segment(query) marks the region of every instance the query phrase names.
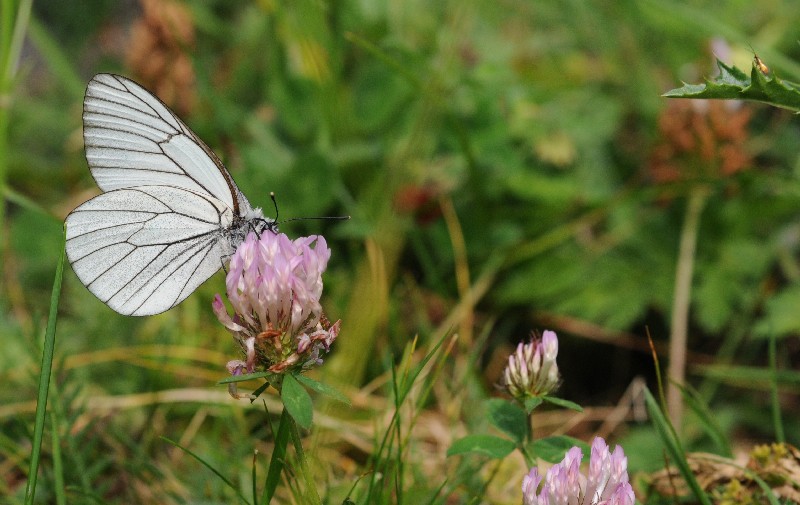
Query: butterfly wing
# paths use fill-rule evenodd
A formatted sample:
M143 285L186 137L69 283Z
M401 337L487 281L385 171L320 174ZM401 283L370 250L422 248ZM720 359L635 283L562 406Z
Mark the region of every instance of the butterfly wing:
M84 104L83 122L87 162L99 187L105 191L148 185L167 185L186 189L211 196L227 204L237 217L245 215L251 207L217 156L159 99L133 81L118 75L98 74L88 84Z
M142 186L109 191L86 202L74 210L66 219L67 231L66 252L76 274L92 293L120 314L141 316L155 314L168 310L183 300L221 267L221 259L234 252L225 234L233 221L232 209L227 203L205 193L178 187L162 186Z

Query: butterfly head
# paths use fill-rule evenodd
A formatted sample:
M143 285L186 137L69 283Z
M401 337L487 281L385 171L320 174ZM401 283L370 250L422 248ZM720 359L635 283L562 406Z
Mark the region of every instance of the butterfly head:
M245 234L251 231L260 236L265 231L269 231L273 233L278 233L278 224L275 219L264 216L262 210L259 208L254 208L245 212L241 219L247 229Z

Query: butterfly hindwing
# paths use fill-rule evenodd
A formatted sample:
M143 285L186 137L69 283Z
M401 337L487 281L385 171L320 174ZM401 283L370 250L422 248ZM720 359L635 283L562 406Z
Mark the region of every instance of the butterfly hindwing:
M233 220L232 210L224 203L211 196L182 188L163 186L142 186L108 191L79 206L67 218L67 254L76 274L92 293L117 312L128 315L149 315L162 312L178 304L221 267L221 259L234 252L225 232Z

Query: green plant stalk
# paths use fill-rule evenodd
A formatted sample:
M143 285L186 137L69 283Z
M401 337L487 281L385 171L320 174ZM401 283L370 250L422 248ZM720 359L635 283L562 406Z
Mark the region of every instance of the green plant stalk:
M402 418L400 412L404 397L401 398L398 387L400 385L394 367L392 370L392 379L393 392L395 400L395 410L397 414L396 421L394 426L397 442L397 449L395 452L395 458L394 469L395 477L394 481L396 498L398 505L401 505L403 501L403 449ZM412 357L408 354L403 376L403 386L406 394L410 389L411 385L406 384L408 377L408 366Z
M389 454L396 435L398 437L397 446L397 454L396 472L402 473L402 442L400 426L401 420L400 410L417 377L428 362L438 350L444 341L444 335L434 347L412 371L409 370L415 347L416 339L406 346L401 363L403 370L402 374L398 374L397 367L391 367L391 381L395 410L380 445L373 455L374 469L371 474L367 494L367 502L371 504L378 474L385 474L388 463L388 455L385 461L380 459L385 449ZM403 383L398 382L401 375L403 379ZM394 486L398 485L397 478ZM401 500L402 495L398 495Z
M253 453L252 465L251 474L251 484L252 502L254 505L258 503L258 499L257 486L256 484L257 480L257 462L258 450L254 450Z
M417 89L422 88L422 83L417 76L413 73L405 66L397 60L389 55L370 41L353 32L345 32L344 38L350 42L362 48L383 63L394 70L408 82Z
M519 449L525 461L527 467L530 468L536 464L536 458L534 453L529 449L533 441L533 410L527 417L528 421L526 427L526 433L524 442L520 445Z
M727 457L733 457L732 449L726 436L708 405L703 401L698 392L686 384L678 387L680 387L686 404L695 415L697 419L697 423L711 440L716 444L719 453Z
M2 91L5 92L9 90L13 82L21 53L25 35L29 24L32 5L32 0L22 0L19 4L16 14L16 16L10 15L13 8L13 0L3 0L2 12L4 16L3 29L9 29L8 23L14 23L13 29L6 32L11 34L10 39L3 37L2 48L3 54L1 55L3 64L2 73Z
M439 486L431 496L431 497L426 504L427 505L433 505L438 502L437 501L438 496L440 495L442 491L445 487L448 482L446 478L443 483Z
M51 422L52 454L53 462L54 484L54 491L57 505L66 505L65 484L63 470L63 461L59 434L58 429L58 422L56 414L50 416Z
M0 3L0 69L5 69L8 65L8 61L11 51L10 51L13 29L13 22L17 18L14 14L14 0L2 0Z
M753 300L750 304L736 315L730 329L726 331L725 338L715 355L715 363L726 364L731 364L734 357L738 351L745 337L751 329L756 312L761 308L764 301L764 296L759 296ZM700 396L705 403L710 403L722 383L718 378L706 378L703 384L698 388Z
M62 46L35 17L29 20L28 35L30 41L44 60L56 83L66 96L77 101L83 97L86 83L76 70L73 60L64 50Z
M65 245L66 229L65 226L60 257L57 265L51 298L42 356L41 372L38 391L32 451L25 496L25 505L32 505L34 500L42 443L48 394L53 362L57 313L62 283L65 255Z
M768 348L769 352L770 382L771 404L772 415L775 433L776 441L781 443L785 442L785 435L781 418L780 403L778 392L778 379L776 343L776 335L771 331L769 339L769 344Z
M660 362L657 354L648 327L647 334L651 349L658 387L659 402L655 400L649 389L645 386L643 392L645 403L653 425L666 447L667 452L672 456L684 479L703 505L710 505L710 501L700 487L686 460L684 452L674 427L664 414L666 410L666 404Z
M374 452L372 457L374 464L374 468L370 475L369 485L367 491L367 502L370 503L374 502L373 493L379 475L385 475L388 457L384 460L380 459L385 450L389 452L394 441L394 437L397 432L394 428L395 425L400 423L400 417L399 408L402 404L402 400L398 400L399 390L398 391L396 368L392 366L392 385L395 401L395 409L389 424L388 428L385 432L377 451Z
M680 239L678 260L676 270L674 293L672 310L668 378L678 384L683 384L685 379L687 338L688 330L688 319L691 297L691 288L697 240L701 215L710 190L704 185L699 184L692 187L688 198L685 217ZM683 411L683 404L680 389L673 384L669 384L667 398L668 411L672 424L680 429Z
M85 456L76 443L75 436L68 435L64 438L65 448L70 458L70 465L75 473L79 475L79 485L72 488L86 496L94 496L94 492L87 463ZM50 388L56 401L50 402L50 416L56 420L68 418L65 412L64 398L59 388L59 383L53 383ZM58 436L55 432L52 436ZM56 475L56 482L58 478Z
M308 503L315 505L321 505L322 503L318 493L315 481L308 465L297 424L290 416L289 418L289 427L290 433L298 459L301 473L305 487L304 495Z
M264 494L262 501L262 505L268 505L273 497L282 473L286 459L286 450L290 434L290 423L294 424L287 410L284 407L279 422L278 429L275 435L275 440L274 447L266 477Z
M240 500L246 504L250 503L242 493L238 486L234 485L234 483L227 478L219 471L197 454L174 441L161 435L160 439L176 447L184 452L206 467L207 468L218 477L230 488L236 493Z
M373 499L373 493L378 475L383 473L383 465L381 465L381 456L386 448L391 446L395 432L392 428L395 422L398 422L398 413L396 409L389 424L389 428L386 430L379 446L371 458L374 465L374 467L370 475L369 483L367 491L367 499L368 503L371 503Z
M397 439L397 450L395 454L396 460L394 465L396 478L394 482L397 504L403 503L404 493L404 478L405 466L403 457L407 450L407 443L408 439L403 436L400 409L414 386L417 379L434 356L438 354L437 360L433 362L431 372L424 380L419 394L416 399L416 408L411 412L407 430L412 432L418 418L416 412L420 412L420 408L427 400L432 390L435 380L440 376L447 358L457 341L457 335L452 336L449 340L450 344L446 348L442 348L448 337L445 333L418 364L412 368L412 362L416 340L407 346L402 360L402 373L398 374L396 369L392 367L392 384L395 408L395 415L392 422ZM402 378L402 382L398 380L398 376Z
M678 438L674 428L668 419L664 415L655 399L647 388L644 389L645 402L655 428L666 448L667 452L673 459L688 486L702 505L711 505L710 499L702 489L696 479L689 466L683 449Z

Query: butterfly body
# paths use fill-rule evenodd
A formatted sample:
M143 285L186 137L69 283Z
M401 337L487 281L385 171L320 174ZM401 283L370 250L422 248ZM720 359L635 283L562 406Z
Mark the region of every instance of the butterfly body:
M111 74L98 74L89 83L84 103L84 135L87 161L95 181L104 192L75 209L66 219L67 235L66 252L76 274L92 293L117 312L128 315L148 315L160 313L178 304L219 269L249 232L277 231L276 223L251 206L217 156L160 100L129 79Z

